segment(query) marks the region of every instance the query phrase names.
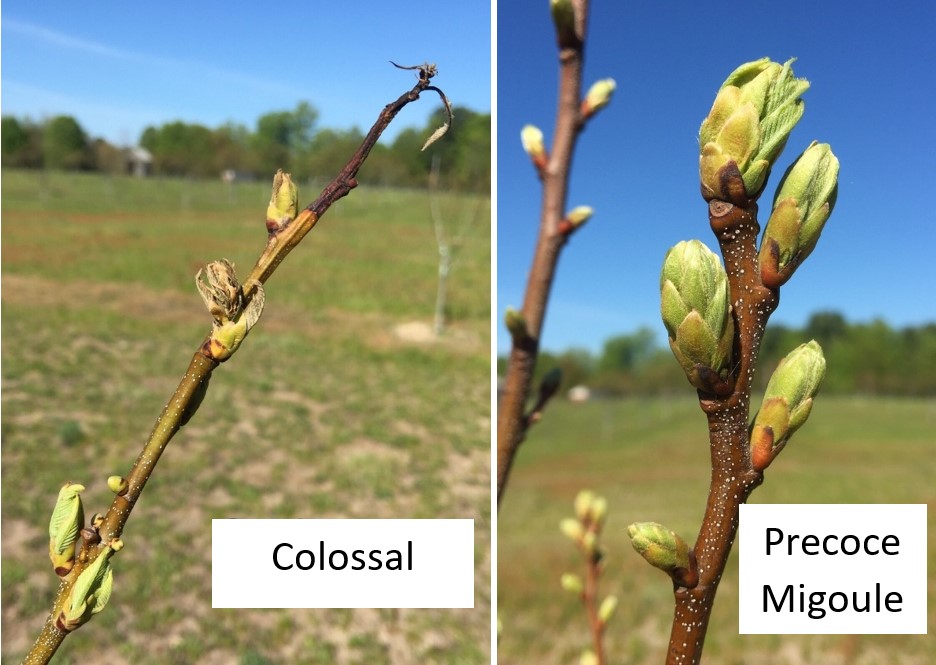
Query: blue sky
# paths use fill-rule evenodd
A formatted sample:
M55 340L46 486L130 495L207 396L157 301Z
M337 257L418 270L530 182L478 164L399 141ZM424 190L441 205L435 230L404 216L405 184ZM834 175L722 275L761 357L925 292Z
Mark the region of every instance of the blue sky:
M39 119L58 114L73 114L88 133L121 144L135 143L145 126L179 119L214 127L231 120L254 128L257 117L269 111L293 109L299 101L307 100L320 111L320 127L369 129L380 109L414 83L414 73L393 69L388 60L404 64L436 62L440 73L435 80L453 102L483 113L490 111L490 4L482 0L457 3L376 2L179 2L172 0L155 3L101 2L90 3L7 0L2 7L2 113ZM384 136L391 137L407 126L422 126L439 104L436 98L408 107Z
M788 165L813 139L829 143L841 162L839 200L815 251L781 292L781 304L771 321L801 326L813 311L834 308L852 320L867 321L879 316L898 326L934 321L936 219L931 198L936 184L936 48L936 7L929 3L827 2L803 1L734 3L597 0L593 1L585 69L585 84L610 76L618 82L616 98L586 127L575 156L569 206L591 204L596 214L571 240L562 254L543 336L543 347L556 350L576 346L598 350L605 338L647 325L666 343L659 317L658 275L666 249L683 239L698 238L717 251L699 192L697 130L724 78L739 64L765 56L781 62L795 55L794 72L813 83L805 95L806 112L775 169L762 201L761 223L765 224L775 185ZM538 225L541 187L518 140L521 126L532 122L552 137L557 83L556 52L547 2L501 2L498 9L498 240L497 309L521 304ZM510 348L502 326L498 326L498 352Z

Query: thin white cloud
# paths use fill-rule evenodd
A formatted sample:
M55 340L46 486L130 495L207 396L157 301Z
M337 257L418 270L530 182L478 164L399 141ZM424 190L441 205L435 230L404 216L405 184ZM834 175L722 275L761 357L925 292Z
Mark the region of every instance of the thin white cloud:
M194 70L214 79L223 79L235 84L292 96L303 97L303 92L297 87L250 76L203 63L151 55L117 48L100 42L77 38L39 25L5 17L2 23L3 29L52 45L105 57L136 62L160 68L177 70L181 74L191 75Z
M97 42L80 39L30 23L4 17L2 24L3 28L19 34L51 44L67 48L79 50L99 55L120 58L133 57L130 53L119 50Z

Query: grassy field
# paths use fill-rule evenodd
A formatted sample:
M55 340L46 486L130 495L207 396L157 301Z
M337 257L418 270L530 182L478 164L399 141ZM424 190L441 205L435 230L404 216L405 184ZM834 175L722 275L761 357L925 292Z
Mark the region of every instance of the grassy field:
M608 630L609 662L636 665L663 663L672 619L672 583L633 552L625 527L635 521L660 521L694 542L708 491L708 450L705 419L689 389L685 399L597 401L579 406L562 401L550 406L521 449L498 516L498 615L503 627L498 646L499 663L574 663L589 640L585 615L578 600L560 589L559 578L566 571L582 572L579 554L558 529L560 519L572 516L572 502L578 490L586 487L608 497L609 515L604 539L608 562L601 592L616 594L621 602ZM819 396L809 421L765 475L765 483L753 493L751 503L927 503L929 523L929 636L738 636L737 558L735 549L721 584L702 660L709 665L888 664L923 665L936 653L936 462L933 452L936 402Z
M115 592L107 609L66 641L55 662L271 664L276 663L484 663L490 660L490 228L487 213L467 237L450 280L450 328L439 338L424 335L433 319L437 257L426 193L360 188L334 206L267 284L264 316L236 356L216 371L202 409L170 445L125 530L126 547L115 560ZM126 472L211 323L192 284L195 271L207 261L227 257L244 276L265 244L266 183L242 184L17 172L4 170L2 181L2 475L2 662L18 662L42 625L57 586L47 558L49 514L63 481L84 483L87 514L108 506L107 476ZM475 610L210 610L210 519L228 517L459 517L476 519ZM455 220L476 199L447 194L441 208ZM300 182L302 201L313 199L320 189Z

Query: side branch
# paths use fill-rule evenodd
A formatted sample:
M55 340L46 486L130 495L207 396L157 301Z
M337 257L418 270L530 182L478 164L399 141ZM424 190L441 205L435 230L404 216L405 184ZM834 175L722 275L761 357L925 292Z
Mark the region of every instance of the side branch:
M509 360L503 396L498 408L497 466L497 498L500 503L515 455L526 434L529 424L524 412L529 396L547 304L561 249L567 238L557 230L564 215L574 146L583 124L580 108L584 34L587 21L587 2L577 2L576 7L577 32L580 38L560 49L560 84L556 125L549 162L541 172L543 187L540 232L527 285L522 312L528 333L520 340L514 339Z
M320 218L334 202L345 196L357 186L356 175L383 132L402 109L408 104L417 100L422 92L431 88L437 91L448 108L448 102L443 93L431 85L429 77L422 77L414 87L384 108L356 151L339 173L323 190L317 199L306 208Z
M720 245L728 277L735 328L732 376L735 385L732 393L722 398L699 391L700 405L708 418L712 470L709 494L704 517L694 549L699 571L699 584L691 589L676 587L675 592L675 609L667 665L697 664L700 660L705 636L717 589L736 534L740 507L763 479L763 474L752 467L748 434L751 385L760 344L769 316L776 309L779 299L778 291L763 286L757 261L756 242L759 231L756 203L743 207L714 199L709 205L710 223Z
M156 422L149 438L126 478L126 486L117 494L106 514L92 526L81 531L82 545L72 570L62 581L57 593L52 612L24 662L30 664L48 663L68 633L59 627L58 618L70 600L70 594L79 575L108 549L108 544L121 535L131 512L163 452L174 435L194 414L206 393L211 373L233 350L223 357L214 357L209 346L214 332L196 352L184 376ZM251 273L242 286L232 283L243 304L231 313L231 318L248 309L252 301L262 307L260 287L335 201L346 195L357 185L356 174L385 129L404 106L418 99L421 92L430 89L440 94L450 114L450 106L442 91L429 84L435 72L434 68L421 72L417 85L384 108L360 146L337 176L330 182L315 201L293 219L270 230L266 246Z
M583 600L586 610L592 641L592 649L597 659L597 665L606 665L607 661L604 645L604 635L607 624L601 617L599 613L598 584L600 573L600 561L593 555L588 562L586 574L585 585L583 592Z

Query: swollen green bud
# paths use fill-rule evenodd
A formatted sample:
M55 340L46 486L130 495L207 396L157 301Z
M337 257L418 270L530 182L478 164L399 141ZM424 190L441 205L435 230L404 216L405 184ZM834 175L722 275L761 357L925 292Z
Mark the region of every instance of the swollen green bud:
M752 462L755 469L762 470L772 461L778 448L784 444L795 431L805 423L811 410L813 400L819 389L825 374L826 364L821 348L818 343L813 340L796 348L782 360L770 378L761 407L754 419L750 435Z
M565 219L567 219L573 228L579 227L589 220L593 213L593 209L588 206L577 206L567 213Z
M574 508L575 514L579 521L584 522L589 519L593 503L597 496L591 490L581 490L576 496L574 503Z
M772 288L778 288L790 278L797 267L814 249L825 223L832 211L837 197L839 162L827 144L820 144L814 141L787 171L781 181L774 199L773 210L766 227L759 255L762 279L765 285Z
M56 574L63 578L73 569L78 537L84 522L84 514L80 493L85 490L84 485L67 483L60 490L49 524L49 554Z
M725 382L730 364L734 331L727 276L717 256L698 240L681 242L669 250L665 258L660 280L662 319L667 330L671 348L677 360L683 368L691 384L701 390L723 394L731 390Z
M270 203L268 207L266 224L268 231L273 232L283 228L297 216L299 211L298 200L298 189L292 181L289 174L284 173L281 169L275 173Z
M530 336L529 335L525 319L522 313L511 307L507 307L505 311L505 323L514 343L519 344Z
M550 0L550 7L557 34L557 40L560 47L574 46L580 40L576 37L575 26L575 9L572 0Z
M574 574L566 573L562 575L560 582L563 589L571 593L582 593L584 586L580 577Z
M565 217L558 222L557 229L557 233L564 236L568 236L582 226L589 220L593 213L593 208L586 206L578 206L567 213Z
M610 595L604 599L599 608L598 612L598 616L601 621L606 624L613 615L618 605L618 600L616 596Z
M535 126L527 124L521 129L521 141L524 149L530 157L536 167L540 170L545 169L548 160L544 144L544 139L542 131Z
M122 548L123 542L116 538L108 546L77 578L71 590L66 607L57 617L56 627L65 632L71 632L85 623L94 615L103 610L110 598L113 585L113 574L109 560L112 554Z
M662 570L672 577L683 579L695 573L688 545L676 533L657 523L649 522L633 523L627 528L634 549L653 566Z
M611 78L607 78L598 81L591 86L586 96L581 105L581 114L583 119L587 119L609 104L612 96L616 88L616 82Z
M203 351L207 356L219 362L226 360L234 353L261 315L264 302L264 294L262 286L258 283L249 303L244 307L242 291L235 274L233 265L225 259L207 264L205 268L205 280L202 279L202 269L197 273L195 279L196 285L203 300L214 320L211 336L204 346Z
M590 506L589 517L592 523L596 524L599 529L603 526L604 520L607 514L607 500L603 497L595 497Z
M122 496L126 494L129 488L128 480L120 476L111 476L107 479L107 483L110 490L119 496Z
M573 518L565 518L560 523L560 530L566 537L575 542L579 543L585 535L585 530L582 524L577 520Z
M786 400L791 412L791 424L794 430L804 423L808 414L802 415L804 409L808 412L807 404L817 394L826 371L826 364L821 347L814 339L793 350L781 361L771 377L765 392L765 398L781 397Z
M543 377L540 383L538 401L541 405L544 404L555 395L561 385L562 377L562 371L560 367L554 367L547 372Z
M599 665L600 661L597 655L591 650L587 649L582 652L579 662L579 665Z
M700 153L700 173L703 197L707 200L716 198L744 205L759 196L771 167L781 152L791 131L802 115L804 108L800 97L809 87L808 81L794 78L791 68L792 59L783 65L763 59L741 65L724 82L708 115L702 124L699 135ZM739 191L735 178L742 178L744 191Z

